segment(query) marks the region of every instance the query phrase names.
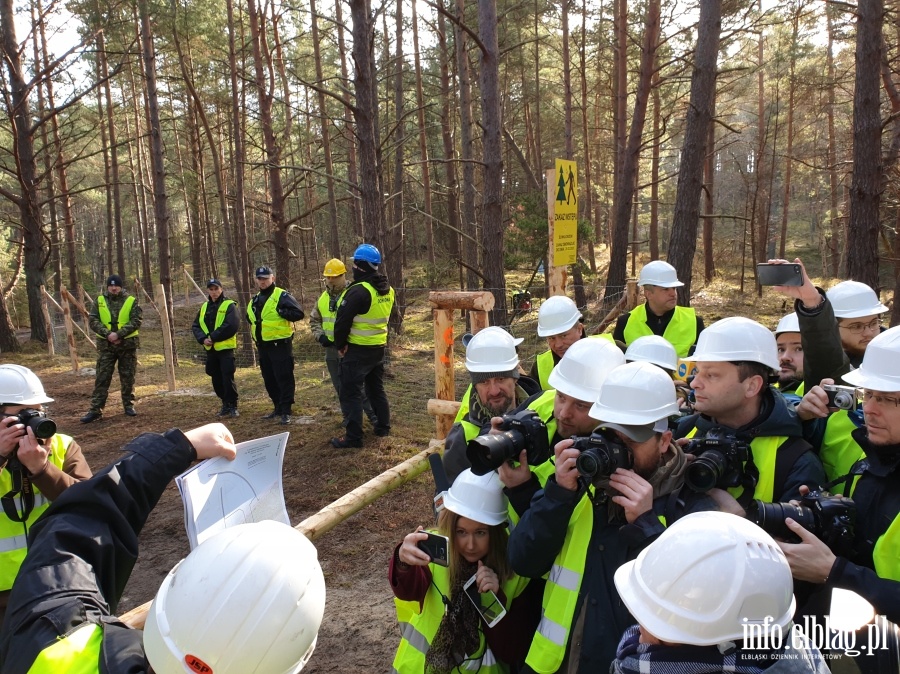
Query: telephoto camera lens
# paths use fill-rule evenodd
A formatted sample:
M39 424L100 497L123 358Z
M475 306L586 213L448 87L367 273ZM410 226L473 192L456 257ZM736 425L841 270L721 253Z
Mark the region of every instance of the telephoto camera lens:
M769 503L759 500L753 500L747 508L747 518L775 537L793 541L799 540L795 534L785 524L785 518L791 518L809 531L816 532L818 528L816 517L811 508L789 503Z
M707 450L688 465L685 474L685 481L692 490L699 492L706 492L714 488L728 469L728 460L722 453L715 450Z
M522 434L514 430L509 430L499 434L493 433L478 436L469 441L466 454L471 464L472 473L476 475L484 475L494 470L510 459L516 459L525 446L525 439Z

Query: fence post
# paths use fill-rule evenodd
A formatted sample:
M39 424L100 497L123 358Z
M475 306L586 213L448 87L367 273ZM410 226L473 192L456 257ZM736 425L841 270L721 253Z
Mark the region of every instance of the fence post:
M64 321L70 357L74 373L79 372L79 366L75 341L73 325L71 314L71 309L68 300L68 293L64 285L60 285L61 305L64 317Z
M55 351L53 327L50 317L49 310L46 298L47 293L44 285L40 285L41 299L41 308L45 324L45 329L47 336L48 354L52 359L55 355Z
M630 311L636 307L640 302L637 281L636 279L626 279L626 298L627 296L625 311Z
M175 391L176 385L174 366L174 356L172 350L172 344L167 309L166 299L163 285L159 283L156 287L156 305L158 309L163 333L166 371L169 391Z
M434 325L435 353L435 395L437 399L451 400L455 399L455 380L453 356L453 309L433 309ZM436 431L436 438L445 438L453 423L452 417L442 415L435 417Z

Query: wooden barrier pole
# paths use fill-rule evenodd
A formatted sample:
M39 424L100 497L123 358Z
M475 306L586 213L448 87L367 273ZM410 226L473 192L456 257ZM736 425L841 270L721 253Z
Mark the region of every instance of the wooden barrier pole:
M623 295L617 303L608 313L600 323L594 332L594 334L601 334L612 321L616 319L618 315L624 311L627 301L627 296Z
M436 416L444 415L454 419L461 406L460 401L432 398L427 401L427 411L430 416Z
M194 286L198 291L205 300L207 295L206 295L190 274L186 269L185 265L182 265L182 269L184 273L187 278ZM186 298L188 304L189 302L189 289L186 293Z
M96 348L96 344L90 335L77 323L73 322L73 326L78 329L92 346ZM61 305L57 303L51 295L47 294L46 299L50 302L62 313L63 309ZM60 293L63 300L67 297L72 298L71 294L66 290L64 286L61 286Z
M79 372L79 365L75 340L70 306L67 297L68 293L65 291L65 287L61 285L61 297L62 303L61 308L63 312L66 334L70 357L74 373Z
M440 399L449 400L455 400L455 381L453 355L453 309L433 309L434 327L435 353L435 397ZM441 439L445 438L453 423L453 418L439 416L435 418L436 437Z
M429 295L429 302L434 309L455 309L466 310L489 311L494 308L494 298L492 293L488 291L431 291Z
M171 333L168 318L166 299L163 285L159 283L156 287L156 302L160 310L160 321L162 328L163 335L167 378L169 391L175 391L176 387L176 382L174 368L174 355L172 349Z
M47 294L44 284L40 286L41 300L41 308L45 325L45 331L47 335L48 357L53 358L55 354L53 327L46 298Z
M639 291L636 279L626 279L626 297L628 298L626 304L625 311L630 311L636 307L640 302Z
M470 324L471 331L473 335L478 333L481 330L489 326L489 312L474 310L469 312Z

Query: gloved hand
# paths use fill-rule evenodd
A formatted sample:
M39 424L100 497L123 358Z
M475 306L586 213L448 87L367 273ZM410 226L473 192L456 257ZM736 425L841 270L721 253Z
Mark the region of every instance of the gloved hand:
M333 341L328 338L325 334L319 335L318 342L324 347L329 347L333 346Z

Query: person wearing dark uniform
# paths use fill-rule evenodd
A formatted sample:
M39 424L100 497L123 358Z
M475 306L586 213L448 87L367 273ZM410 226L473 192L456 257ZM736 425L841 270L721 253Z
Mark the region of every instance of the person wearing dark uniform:
M89 326L98 336L97 346L98 354L95 383L90 410L80 419L83 424L100 419L108 396L108 390L115 368L118 363L122 403L127 416L137 416L134 406L134 383L137 365L137 350L140 346L138 333L142 320L142 310L135 298L126 291L121 276L113 274L107 278L107 290L99 296L89 316Z
M268 266L258 267L255 274L259 291L252 299L246 311L251 327L251 334L258 349L260 366L266 390L274 406L274 410L262 418L268 419L278 418L283 425L289 425L295 391L294 368L292 345L294 329L292 323L304 318L304 312L290 293L275 285L275 276Z
M332 438L331 443L336 448L361 447L363 436L362 420L363 408L363 391L370 402L377 418L374 432L379 438L390 434L390 418L389 403L383 386L384 366L383 362L388 333L388 321L394 304L395 294L385 275L378 270L383 260L380 251L372 244L362 244L355 251L353 261L353 282L347 289L338 308L334 328L334 346L342 356L340 368L341 385L340 398L342 411L346 422L345 436Z
M209 299L202 305L192 326L193 335L206 351L206 374L210 376L215 393L222 403L221 408L216 417L237 417L238 392L235 380L235 360L236 336L239 326L239 319L235 301L226 298L221 284L218 279L210 279L207 284Z

